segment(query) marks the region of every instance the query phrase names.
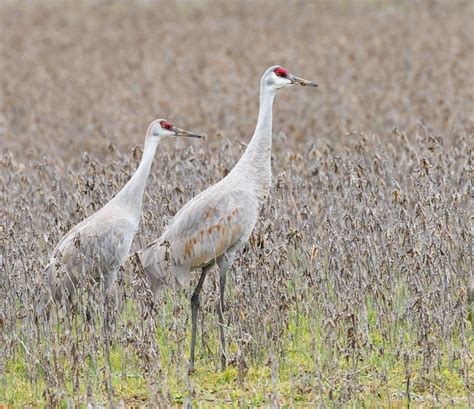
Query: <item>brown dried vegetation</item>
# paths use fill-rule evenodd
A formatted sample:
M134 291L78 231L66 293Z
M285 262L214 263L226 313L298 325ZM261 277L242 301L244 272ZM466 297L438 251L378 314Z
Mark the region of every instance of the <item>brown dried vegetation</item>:
M276 2L185 2L131 5L85 2L58 8L48 2L29 5L8 1L0 7L1 87L0 131L2 142L0 333L0 402L42 405L124 402L128 405L161 405L200 404L337 406L357 401L376 406L418 400L434 405L471 405L472 328L468 311L469 278L472 262L468 207L474 123L472 6L467 2ZM237 259L230 278L228 301L225 310L231 364L224 381L213 383L218 362L216 317L218 278L211 274L203 289L200 347L196 374L187 374L190 288L178 294L167 290L159 300L152 300L143 272L130 266L118 274L117 295L107 310L100 289L84 282L75 316L64 307L54 311L49 320L33 311L46 286L43 269L56 242L72 226L101 207L124 185L138 164L146 124L159 115L184 128L209 133L207 141L172 141L159 147L145 195L142 224L133 246L137 249L159 236L168 221L188 199L225 175L241 155L254 129L258 104L258 80L265 67L280 63L292 72L320 83L319 90L287 90L276 97L274 113L273 187L248 246Z

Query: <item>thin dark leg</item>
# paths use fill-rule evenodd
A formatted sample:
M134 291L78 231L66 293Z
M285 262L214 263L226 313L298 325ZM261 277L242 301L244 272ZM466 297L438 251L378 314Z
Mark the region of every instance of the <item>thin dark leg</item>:
M232 264L235 254L234 252L229 252L220 257L217 262L219 269L219 289L220 295L217 308L219 328L220 343L219 347L221 355L221 366L223 370L226 365L226 346L224 328L224 315L223 317L225 294L226 278L228 270Z
M217 311L218 313L219 329L220 341L221 363L221 369L223 370L226 365L226 356L225 352L226 348L225 340L224 327L224 319L223 315L224 305L224 300L226 280L227 269L220 269L219 282L219 288L220 294Z
M192 325L192 333L191 344L190 361L191 369L194 369L195 357L195 347L197 327L197 315L200 303L200 292L207 273L213 265L207 266L202 268L202 272L198 283L191 298Z

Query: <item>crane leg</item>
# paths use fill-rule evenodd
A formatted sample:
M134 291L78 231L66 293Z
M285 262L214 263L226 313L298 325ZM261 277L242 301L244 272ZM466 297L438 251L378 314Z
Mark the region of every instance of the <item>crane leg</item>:
M218 302L217 308L219 327L219 333L221 360L221 369L224 369L226 365L226 348L224 328L224 318L223 314L224 308L225 290L227 273L233 261L235 253L225 254L217 261L219 268L219 290L220 294Z
M217 308L219 325L219 332L221 360L221 369L223 370L226 365L226 356L225 349L226 351L224 328L224 319L223 315L224 305L224 296L226 279L226 275L227 271L220 269L219 279L219 283L220 295Z
M200 304L200 292L206 276L208 272L212 267L212 264L202 268L201 276L191 298L192 326L191 350L190 353L190 361L191 369L194 369L195 357L195 349L197 326L197 315Z

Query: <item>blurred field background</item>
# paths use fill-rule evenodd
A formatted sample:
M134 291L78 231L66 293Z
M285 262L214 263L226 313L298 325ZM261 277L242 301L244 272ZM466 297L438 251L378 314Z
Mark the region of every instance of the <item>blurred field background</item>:
M49 1L17 2L6 0L0 4L0 101L2 242L0 296L0 403L20 407L114 405L125 407L157 406L240 407L467 407L474 404L472 367L473 335L468 300L472 262L469 199L474 123L474 9L471 1L195 1L155 2ZM204 290L196 372L186 375L190 326L188 289L180 293L165 292L159 302L151 303L145 284L130 265L121 273L109 331L102 320L103 306L85 292L85 309L96 318L90 322L61 308L48 321L35 315L32 306L45 287L42 271L55 244L68 229L111 199L136 169L147 124L160 116L182 128L208 133L207 140L188 143L176 140L160 145L147 187L141 228L134 243L135 250L157 237L177 210L194 195L224 176L240 156L253 132L257 118L259 77L268 66L276 64L319 84L319 89L292 89L278 93L274 106L273 188L251 240L232 272L226 316L231 363L223 373L218 368L215 274L207 279Z

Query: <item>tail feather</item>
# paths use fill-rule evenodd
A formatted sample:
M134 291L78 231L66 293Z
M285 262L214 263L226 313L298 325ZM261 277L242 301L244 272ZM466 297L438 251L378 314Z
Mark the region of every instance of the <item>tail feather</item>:
M54 296L52 290L52 281L53 274L54 262L50 262L44 269L44 273L47 278L47 284L42 288L38 298L34 305L35 317L36 320L49 319L50 314L52 306L54 302Z
M168 271L169 267L169 263L167 261L166 256L167 249L165 243L164 245L160 239L143 248L138 254L142 266L147 276L148 281L154 295L163 287L171 285L170 275Z

